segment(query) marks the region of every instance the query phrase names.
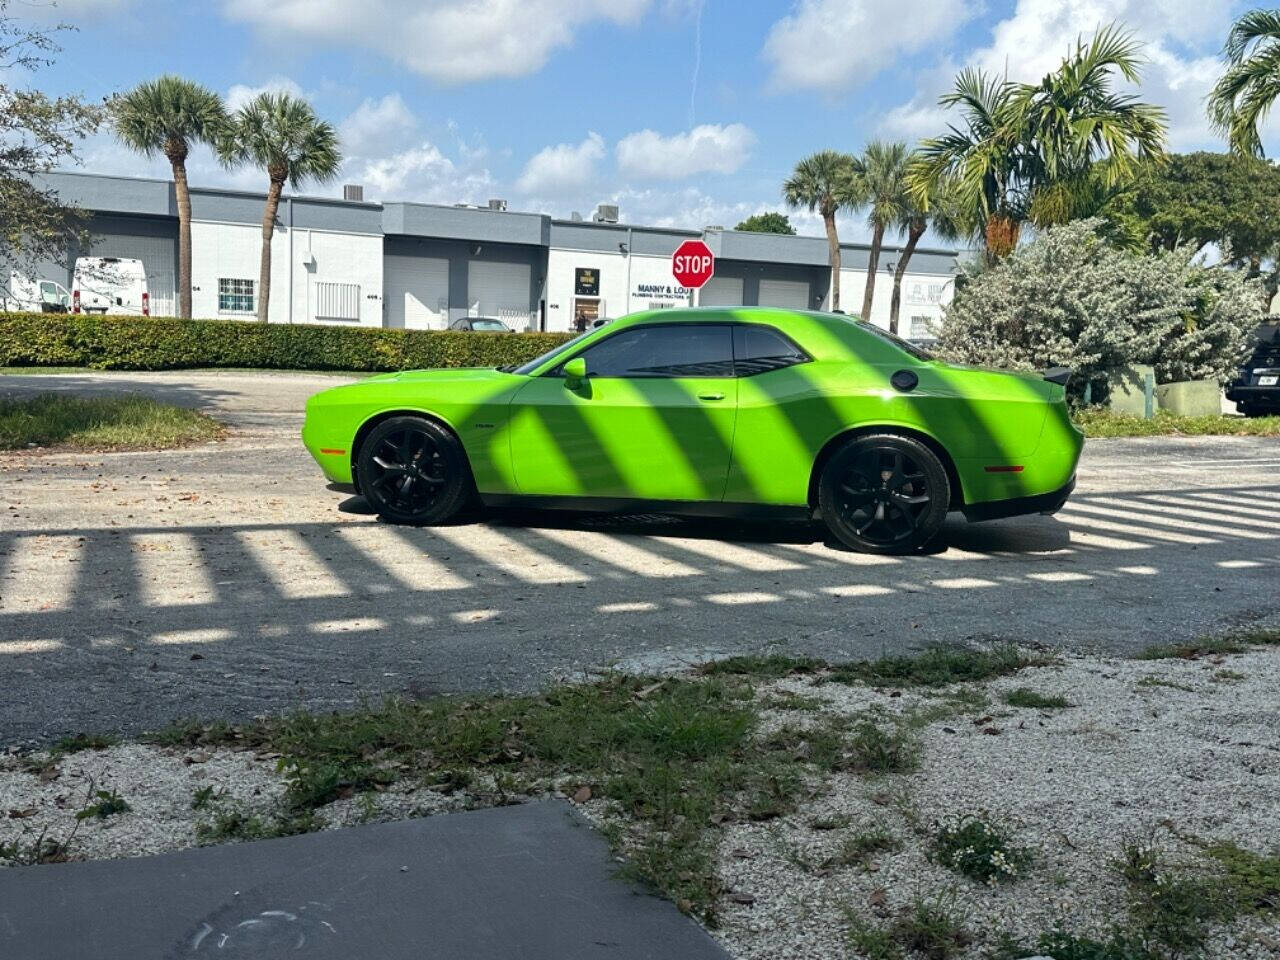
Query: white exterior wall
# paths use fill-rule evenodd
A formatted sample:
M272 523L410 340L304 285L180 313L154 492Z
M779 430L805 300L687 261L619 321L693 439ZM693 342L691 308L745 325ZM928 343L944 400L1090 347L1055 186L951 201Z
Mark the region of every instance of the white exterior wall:
M350 234L295 228L291 255L289 227L277 226L272 238L272 276L268 320L273 323L297 323L320 322L376 327L382 327L382 237L377 235ZM261 247L261 226L204 221L192 221L192 313L196 318L251 319L254 314L218 311L218 282L220 278L251 280L258 284ZM359 319L317 320L318 295L316 283L354 284L360 287L355 298ZM292 313L290 317L290 282L292 278Z
M903 279L898 332L905 337L911 337L911 321L913 317L925 317L934 325L941 323L943 306L950 302L954 289L954 276L914 273L909 268ZM861 311L865 290L866 270L841 270L841 308L845 313L856 314ZM877 273L871 315L869 321L883 328L888 329L893 285L893 274L880 269ZM829 293L823 309L829 308L830 298Z
M671 274L671 257L659 257L567 249L552 247L548 255L548 275L546 283L547 330L555 333L573 329L576 268L588 268L598 270L600 281L601 316L617 318L632 312L650 309L651 304L658 303L674 306L688 306L690 301L689 292L677 284Z

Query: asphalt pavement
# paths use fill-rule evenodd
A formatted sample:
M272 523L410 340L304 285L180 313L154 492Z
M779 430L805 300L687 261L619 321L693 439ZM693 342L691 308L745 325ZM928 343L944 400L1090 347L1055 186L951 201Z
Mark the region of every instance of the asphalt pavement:
M328 488L297 438L306 395L343 380L305 374L178 373L0 376L0 392L139 390L214 413L233 428L226 442L157 453L0 455L0 668L6 681L0 745L87 731L137 732L189 716L242 718L297 706L335 710L387 692L415 696L470 690L518 691L614 668L659 669L735 653L783 652L843 659L917 650L929 644L1010 639L1065 650L1131 653L1150 643L1193 638L1253 623L1276 621L1280 609L1280 440L1261 438L1164 438L1094 441L1087 444L1076 493L1062 513L969 525L954 514L933 552L906 558L871 557L833 548L812 525L513 513L482 515L449 527L410 530L381 523L356 498Z

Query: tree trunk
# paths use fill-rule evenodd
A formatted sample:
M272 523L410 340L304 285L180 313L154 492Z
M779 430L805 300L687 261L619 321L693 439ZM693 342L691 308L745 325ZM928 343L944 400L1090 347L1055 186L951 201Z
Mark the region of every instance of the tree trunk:
M840 309L840 282L841 256L834 213L830 214L824 214L824 222L826 230L829 248L829 263L831 271L831 299L830 310L837 313Z
M259 279L257 292L257 304L256 319L263 323L268 323L270 295L271 269L271 245L283 182L273 178L270 183L262 225L262 242Z
M868 270L865 284L861 318L865 322L870 322L878 264L884 230L884 225L877 224L874 229L869 254Z
M901 297L901 284L908 265L920 238L924 234L926 226L923 222L913 221L909 226L908 240L902 251L895 269L890 312L889 331L896 335L899 331L899 320Z
M191 224L191 204L185 167L186 149L172 149L169 153L174 181L179 224L178 261L178 316L183 319L190 319L192 315Z

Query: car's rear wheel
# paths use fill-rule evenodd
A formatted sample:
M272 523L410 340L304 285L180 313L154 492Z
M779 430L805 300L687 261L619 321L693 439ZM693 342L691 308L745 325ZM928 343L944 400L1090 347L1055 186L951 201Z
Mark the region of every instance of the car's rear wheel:
M892 434L875 434L854 438L832 456L825 465L819 479L819 504L823 520L836 538L857 551L881 554L902 554L920 549L938 533L950 506L950 488L946 469L932 450L914 438Z
M461 443L453 433L433 421L414 416L397 416L377 424L362 443L357 459L360 490L374 510L383 518L394 523L419 525L442 523L455 516L466 504L474 486L467 457Z

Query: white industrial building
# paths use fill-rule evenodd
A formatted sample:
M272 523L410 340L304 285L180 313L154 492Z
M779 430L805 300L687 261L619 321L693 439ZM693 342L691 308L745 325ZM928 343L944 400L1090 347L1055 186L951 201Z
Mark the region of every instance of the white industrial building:
M441 330L462 316L496 316L517 330L569 331L602 317L617 317L636 310L691 305L761 305L820 310L829 306L830 272L825 238L751 233L720 229L686 230L618 224L616 208L601 206L589 222L507 210L502 200L485 207L361 201L357 190L348 189L349 200L286 195L282 200L273 239L270 321ZM70 262L84 254L138 258L146 265L152 314L170 315L176 310L177 234L176 202L171 181L58 172L40 178L65 200L91 211L92 250L70 250L69 264L45 264L41 277L70 285ZM198 186L191 189L193 317L242 318L255 314L264 195ZM903 282L901 333L916 338L928 337L952 291L957 259L956 250L916 249ZM701 236L716 254L716 276L698 292L681 288L671 276L670 257L680 242ZM865 244L842 244L842 308L855 313L861 305L869 254ZM897 248L882 249L871 321L887 327Z

